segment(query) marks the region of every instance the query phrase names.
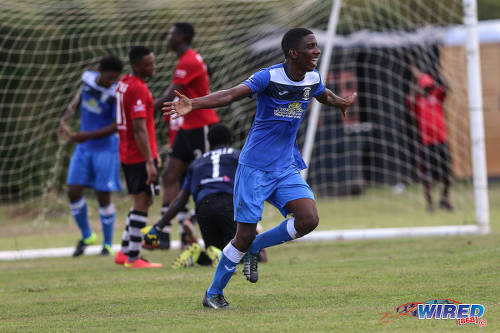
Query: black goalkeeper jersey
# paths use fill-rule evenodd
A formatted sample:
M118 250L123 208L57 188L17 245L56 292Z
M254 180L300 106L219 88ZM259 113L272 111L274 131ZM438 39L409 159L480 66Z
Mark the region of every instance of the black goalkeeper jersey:
M209 151L194 161L189 165L182 189L190 191L196 204L204 197L210 194L219 193L224 193L233 194L235 173L238 165L240 150L229 147L224 147Z

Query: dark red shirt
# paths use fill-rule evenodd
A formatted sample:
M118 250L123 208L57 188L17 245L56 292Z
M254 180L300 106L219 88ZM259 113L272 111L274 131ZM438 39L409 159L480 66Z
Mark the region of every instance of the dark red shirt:
M133 126L133 119L146 118L146 126L149 137L150 148L154 159L158 157L154 121L154 104L152 96L145 82L141 79L132 75L127 74L119 81L116 94L117 104L117 125L120 138L119 153L121 162L127 164L133 164L145 162L145 158L140 151L135 140Z
M180 58L176 68L175 69L172 83L182 85L183 89L179 92L190 98L194 98L204 96L210 93L208 72L207 71L207 67L200 55L196 53L193 49L188 49ZM219 120L217 115L214 109L199 109L192 111L183 117L184 120L180 128L187 130L200 128L206 125L217 123Z
M447 133L443 105L446 94L444 87L440 86L431 90L428 95L417 94L413 105L408 99L407 102L415 114L420 132L422 143L427 146L447 142Z

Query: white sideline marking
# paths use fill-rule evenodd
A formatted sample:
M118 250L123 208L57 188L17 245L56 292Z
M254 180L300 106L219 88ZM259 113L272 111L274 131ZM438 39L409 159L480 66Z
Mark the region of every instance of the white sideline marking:
M447 236L452 236L468 234L484 234L477 225L453 225L451 226L417 227L401 228L384 228L362 229L353 229L322 231L316 231L296 240L297 241L324 241L328 240L333 241L371 239L396 238L409 237Z
M385 228L363 229L329 230L331 231L315 231L305 236L293 241L334 241L389 238L406 237L450 236L469 234L484 234L477 225L456 225L454 226L417 227L405 228ZM75 247L67 247L65 248L37 249L14 251L6 251L0 252L0 260L4 260L8 261L13 260L43 258L71 256ZM85 255L95 255L99 254L102 248L100 245L88 246L85 251ZM173 240L171 243L171 249L180 249L180 242L177 240ZM120 248L120 245L115 244L112 249L117 252ZM202 240L199 245L203 246Z
M61 257L72 256L75 249L74 247L66 247L62 248L34 249L15 251L6 251L0 252L0 260L11 261L11 260L30 259L42 258ZM102 249L102 245L94 245L86 247L84 255L98 255ZM180 242L177 240L171 240L171 249L180 249ZM115 243L112 247L115 252L120 250L120 245Z

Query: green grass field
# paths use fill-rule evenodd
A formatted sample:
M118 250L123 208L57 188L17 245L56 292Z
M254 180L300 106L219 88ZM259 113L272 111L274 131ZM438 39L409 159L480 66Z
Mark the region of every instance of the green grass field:
M500 217L500 186L490 188L491 234L485 236L435 237L428 238L309 243L291 243L269 249L269 262L260 265L260 281L254 285L247 282L239 268L226 289L226 297L235 309L227 311L217 311L201 308L201 296L212 280L213 268L202 267L174 270L168 267L179 252L175 250L148 252L145 257L166 264L165 268L154 270L128 270L114 264L111 258L92 256L0 262L0 332L147 332L151 331L176 332L403 332L450 332L475 329L487 332L500 332L500 230L498 222ZM410 213L402 207L419 193L418 189L408 189L409 195L398 196L398 205L381 192L366 201L362 198L354 199L318 200L321 230L348 228L460 224L469 223L471 205L458 207L455 213L438 212L430 216L426 213L422 202L417 200ZM0 250L73 246L79 237L63 203L42 218L34 219L10 207L0 209ZM405 317L383 324L379 321L388 312L394 314L396 307L405 303L431 299L452 299L464 303L484 304L487 326L480 328L472 323L460 328L454 320L421 320ZM270 227L282 219L268 206L264 211L265 228ZM119 212L130 204L126 197L116 197ZM118 221L116 231L118 240L123 223ZM99 228L94 213L92 220L97 232Z

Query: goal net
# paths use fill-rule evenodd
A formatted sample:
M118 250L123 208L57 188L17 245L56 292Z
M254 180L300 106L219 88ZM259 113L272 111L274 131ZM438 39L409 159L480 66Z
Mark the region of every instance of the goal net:
M462 0L427 1L423 0L345 0L342 6L328 74L322 79L327 86L342 97L356 90L360 96L344 120L335 109L323 108L317 128L308 179L319 201L325 201L337 208L344 227L359 228L474 223L474 214L466 84L465 50L459 44L446 44L451 29L463 20ZM79 86L82 71L94 67L103 55L114 53L126 61L130 45L145 45L154 51L157 65L156 76L148 82L153 96L158 96L168 87L177 58L166 50L166 36L171 25L182 20L192 23L196 31L193 47L200 52L212 71L211 90L230 87L241 82L258 69L283 61L280 43L283 33L291 27L302 26L312 29L324 48L332 1L297 0L235 1L231 0L195 1L117 1L3 0L0 15L0 111L0 203L30 203L46 209L56 200L65 200L62 194L67 168L73 145L58 140L56 132L60 118ZM419 126L405 105L405 99L413 88L410 68L412 64L433 76L438 84L448 83L450 88L445 104L446 122L454 181L449 195L456 211L451 213L439 211L439 192L433 191L436 213L428 214L419 176ZM255 111L255 99L246 99L217 110L222 120L234 130L235 145L241 147L251 125ZM158 114L157 125L158 139L162 156L168 152L168 127ZM303 146L307 117L298 136L299 146ZM72 128L79 127L76 118Z

